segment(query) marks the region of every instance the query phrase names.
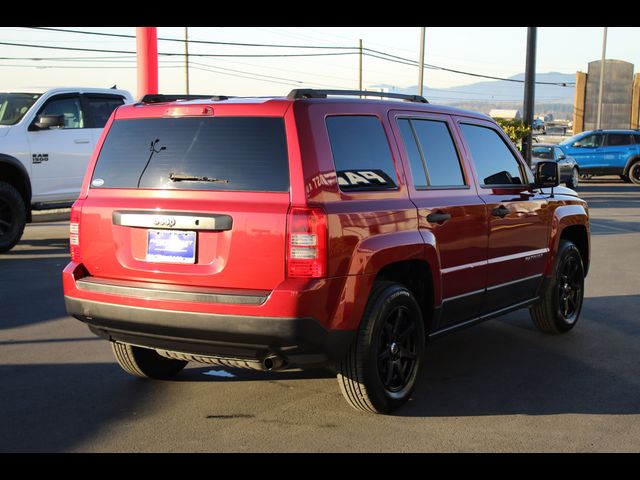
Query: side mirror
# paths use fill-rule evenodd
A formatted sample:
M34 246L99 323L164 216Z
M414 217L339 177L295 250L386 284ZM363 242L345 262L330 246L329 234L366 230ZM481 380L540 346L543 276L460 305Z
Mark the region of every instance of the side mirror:
M552 188L559 185L559 167L556 162L542 161L537 163L535 171L535 186L538 188Z
M34 124L39 129L43 130L53 128L60 128L64 127L64 115L40 115L37 120Z
M557 158L558 160L562 160L566 159L566 155L564 154L560 154Z

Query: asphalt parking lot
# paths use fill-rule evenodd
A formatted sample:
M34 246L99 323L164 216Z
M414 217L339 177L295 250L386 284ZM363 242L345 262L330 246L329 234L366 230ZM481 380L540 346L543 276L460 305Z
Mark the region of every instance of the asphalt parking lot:
M640 451L640 244L640 187L619 182L591 181L578 189L589 203L592 222L592 265L586 281L586 297L580 322L571 333L561 336L545 336L534 329L527 311L520 311L430 343L422 378L412 400L394 416L376 416L357 413L344 402L335 378L325 371L263 373L196 365L188 367L176 381L145 381L128 376L116 365L108 343L93 336L83 324L65 315L60 272L68 260L68 222L46 221L29 225L19 246L0 258L0 451L76 451L334 452L547 451L551 452Z

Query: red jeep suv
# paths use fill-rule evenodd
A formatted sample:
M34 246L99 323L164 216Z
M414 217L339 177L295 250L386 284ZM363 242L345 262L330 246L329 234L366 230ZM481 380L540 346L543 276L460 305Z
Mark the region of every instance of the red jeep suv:
M63 271L66 310L110 342L119 365L131 375L164 379L177 375L189 361L266 370L324 365L335 366L341 391L354 409L387 414L407 401L415 386L427 340L521 308L529 308L534 324L545 333L563 333L573 328L580 314L590 250L587 205L573 190L558 186L557 164L540 161L534 176L502 130L487 115L430 104L419 96L353 91L294 90L285 98L263 98L147 96L138 104L119 107L109 120L90 163L80 196L72 208L70 228L71 262ZM373 95L391 99L361 99Z

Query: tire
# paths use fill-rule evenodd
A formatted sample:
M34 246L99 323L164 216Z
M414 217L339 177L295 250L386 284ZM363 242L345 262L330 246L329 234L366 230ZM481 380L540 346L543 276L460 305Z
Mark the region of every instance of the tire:
M552 334L565 333L572 329L578 321L584 297L584 270L581 255L575 244L567 240L561 240L556 256L553 275L543 283L540 303L530 308L530 314L534 324L541 332Z
M573 189L576 189L579 183L579 175L578 168L574 167L569 178L566 182L566 186Z
M631 183L631 180L628 175L620 175L620 178L626 183Z
M187 365L187 361L172 359L161 356L154 350L116 342L111 342L113 352L118 363L123 370L132 375L143 378L164 379L169 379L174 377Z
M633 183L637 185L640 185L640 160L636 160L630 167L628 173L629 180Z
M426 339L423 320L420 308L412 293L401 284L390 282L375 282L356 337L343 359L337 363L337 377L340 388L347 402L356 410L373 413L389 414L405 404L413 392L420 369Z
M21 238L26 224L26 207L23 198L14 186L6 182L0 181L0 253L10 250Z

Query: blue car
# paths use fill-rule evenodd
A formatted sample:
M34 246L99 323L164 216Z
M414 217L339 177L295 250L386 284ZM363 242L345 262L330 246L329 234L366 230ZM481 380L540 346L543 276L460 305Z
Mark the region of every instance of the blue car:
M640 130L593 130L580 133L560 143L566 154L574 157L577 162L582 175L618 175L625 181L640 184Z

